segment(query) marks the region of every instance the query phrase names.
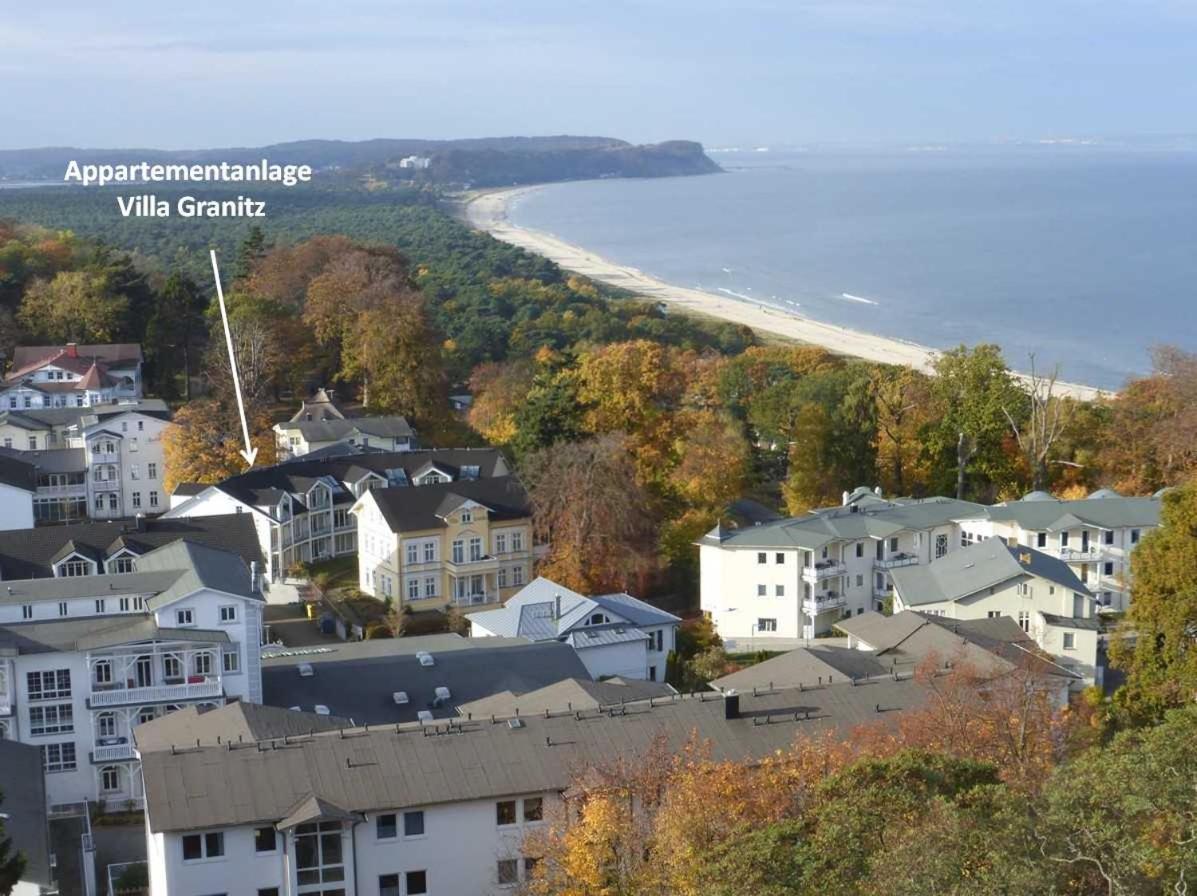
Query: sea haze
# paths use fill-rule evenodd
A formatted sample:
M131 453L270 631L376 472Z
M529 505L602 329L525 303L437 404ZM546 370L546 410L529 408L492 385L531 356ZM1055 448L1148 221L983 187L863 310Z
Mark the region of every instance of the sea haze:
M728 173L709 176L643 180L612 179L551 185L524 197L510 210L513 223L543 231L670 282L782 307L808 317L940 348L986 341L1000 343L1012 368L1026 369L1031 352L1041 367L1059 363L1063 379L1114 389L1150 367L1149 348L1162 342L1197 351L1197 153L1132 153L1061 147L873 153L730 152L712 154Z

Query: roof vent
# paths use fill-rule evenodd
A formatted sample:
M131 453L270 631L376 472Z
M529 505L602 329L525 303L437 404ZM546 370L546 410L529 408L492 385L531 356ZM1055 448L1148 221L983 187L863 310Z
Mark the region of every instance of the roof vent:
M426 651L418 651L416 655L419 664L423 667L433 667L435 664L435 660L432 654Z
M327 716L330 715L330 710L328 706L322 704L318 704L314 706L314 710L317 715Z
M309 663L301 663L297 667L300 677L304 678L313 677L314 673L313 666Z
M404 691L397 691L392 693L392 698L395 705L407 705L409 702L408 694Z
M428 710L420 710L417 714L418 720L422 723L432 722L434 719L432 712Z
M447 687L441 686L435 688L433 705L437 707L447 704L449 701L451 696L450 691Z

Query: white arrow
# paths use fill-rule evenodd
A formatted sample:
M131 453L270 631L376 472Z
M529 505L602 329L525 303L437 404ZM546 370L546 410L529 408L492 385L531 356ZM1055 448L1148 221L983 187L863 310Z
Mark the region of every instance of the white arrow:
M228 353L242 430L246 448L239 452L249 465L253 466L258 450L252 446L242 394L234 348L223 292L216 254L215 250L210 250L210 254Z

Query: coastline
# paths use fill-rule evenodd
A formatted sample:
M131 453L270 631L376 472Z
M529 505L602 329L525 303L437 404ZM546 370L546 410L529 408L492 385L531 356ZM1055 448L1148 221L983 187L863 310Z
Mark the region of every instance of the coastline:
M755 332L822 347L832 352L869 361L903 365L928 373L940 351L918 344L825 323L771 306L731 298L702 290L667 283L637 269L617 263L547 233L517 226L509 219L508 210L512 202L546 185L532 185L479 191L462 199L462 212L468 224L503 241L552 260L561 267L622 290L674 306L683 312L716 318L750 327ZM1058 393L1088 402L1112 392L1081 384L1057 382Z

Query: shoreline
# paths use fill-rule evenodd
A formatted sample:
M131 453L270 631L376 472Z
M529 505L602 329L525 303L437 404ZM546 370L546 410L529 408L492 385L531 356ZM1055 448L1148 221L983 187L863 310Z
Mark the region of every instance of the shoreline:
M684 312L740 324L760 333L825 348L832 352L869 361L901 365L930 373L940 350L902 340L837 326L763 304L734 299L703 290L668 283L630 266L622 265L544 232L517 226L511 221L507 210L514 201L548 185L531 185L479 191L461 200L463 218L471 226L500 240L547 258L563 268L624 291L675 306ZM1114 393L1082 384L1057 382L1057 393L1081 400L1091 401ZM1025 374L1014 374L1025 381Z

